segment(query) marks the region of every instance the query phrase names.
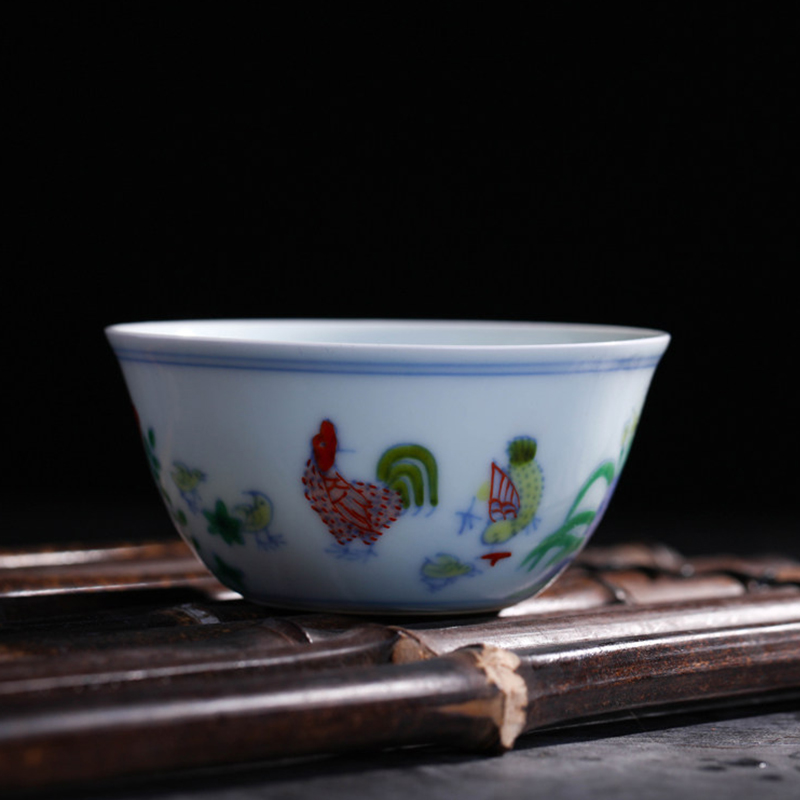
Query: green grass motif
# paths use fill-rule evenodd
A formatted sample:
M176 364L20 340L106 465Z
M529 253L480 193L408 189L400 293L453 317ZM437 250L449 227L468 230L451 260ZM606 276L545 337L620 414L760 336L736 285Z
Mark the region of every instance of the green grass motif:
M576 513L578 507L589 490L598 480L603 479L610 486L617 471L612 461L607 461L600 465L583 485L568 512L564 523L554 532L543 539L521 562L521 566L527 566L528 572L539 566L548 567L572 554L579 549L585 539L584 535L576 535L571 532L576 528L589 525L595 520L598 511L588 510ZM544 563L544 557L553 550L552 556Z

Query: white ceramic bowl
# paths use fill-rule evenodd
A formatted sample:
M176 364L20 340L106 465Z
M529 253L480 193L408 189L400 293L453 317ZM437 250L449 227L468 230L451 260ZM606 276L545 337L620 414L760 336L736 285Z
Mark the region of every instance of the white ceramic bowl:
M118 358L137 413L149 464L178 531L220 581L253 600L287 608L390 613L494 611L539 592L565 568L595 529L620 476L655 368L670 339L665 332L620 327L541 323L278 320L219 320L132 323L112 326L105 332Z

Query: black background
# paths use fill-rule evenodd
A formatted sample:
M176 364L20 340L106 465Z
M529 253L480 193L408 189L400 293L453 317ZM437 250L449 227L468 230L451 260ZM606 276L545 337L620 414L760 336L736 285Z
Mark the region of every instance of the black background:
M147 471L120 374L102 331L108 323L159 318L284 316L565 320L639 325L667 329L674 339L658 371L628 467L596 542L653 536L688 551L781 549L800 556L797 533L796 300L797 232L794 48L787 19L664 11L591 18L573 6L565 16L469 18L459 9L444 24L406 10L384 18L342 8L328 19L304 9L294 19L264 15L269 4L62 3L3 13L5 250L3 256L5 422L2 538L10 543L173 535Z

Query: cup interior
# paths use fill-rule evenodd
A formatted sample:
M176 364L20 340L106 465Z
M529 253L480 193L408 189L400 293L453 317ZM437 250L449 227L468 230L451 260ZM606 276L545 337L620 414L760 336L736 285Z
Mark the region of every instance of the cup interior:
M113 326L114 331L139 335L146 338L159 337L198 340L336 345L373 345L397 347L478 348L513 347L555 347L583 344L622 342L665 336L663 332L650 329L620 326L552 323L444 321L320 320L293 320L199 320L131 323Z

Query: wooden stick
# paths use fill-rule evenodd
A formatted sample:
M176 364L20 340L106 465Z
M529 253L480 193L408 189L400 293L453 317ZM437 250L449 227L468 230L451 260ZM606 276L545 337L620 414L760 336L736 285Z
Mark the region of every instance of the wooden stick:
M0 773L7 788L44 786L163 770L314 754L359 751L390 746L437 744L473 749L508 749L520 734L538 727L614 711L800 686L800 622L691 633L685 632L609 641L586 641L514 652L480 644L423 661L305 673L293 670L265 677L255 673L237 677L233 686L195 680L151 687L144 696L133 697L130 691L74 698L5 712L0 723Z
M367 620L323 614L288 614L208 593L183 603L162 605L150 592L172 591L169 569L145 569L132 558L133 572L157 574L158 587L105 589L103 565L110 561L120 575L120 549L108 559L73 555L66 558L93 565L90 592L71 573L63 583L42 564L35 553L0 585L15 586L0 602L13 601L16 614L0 628L0 780L6 789L50 787L157 771L408 745L437 744L459 748L501 750L512 747L520 734L546 726L626 711L800 689L800 591L792 562L782 559L751 560L716 558L694 565L667 550L632 547L603 554L591 552L546 594L499 615L448 619ZM35 606L33 618L21 616L20 588L43 604L80 595L96 604L46 617L46 605ZM188 589L184 559L177 551L175 581ZM139 551L151 567L165 563L163 551ZM110 595L129 599L108 613L99 610ZM47 584L46 596L37 595L36 587Z

